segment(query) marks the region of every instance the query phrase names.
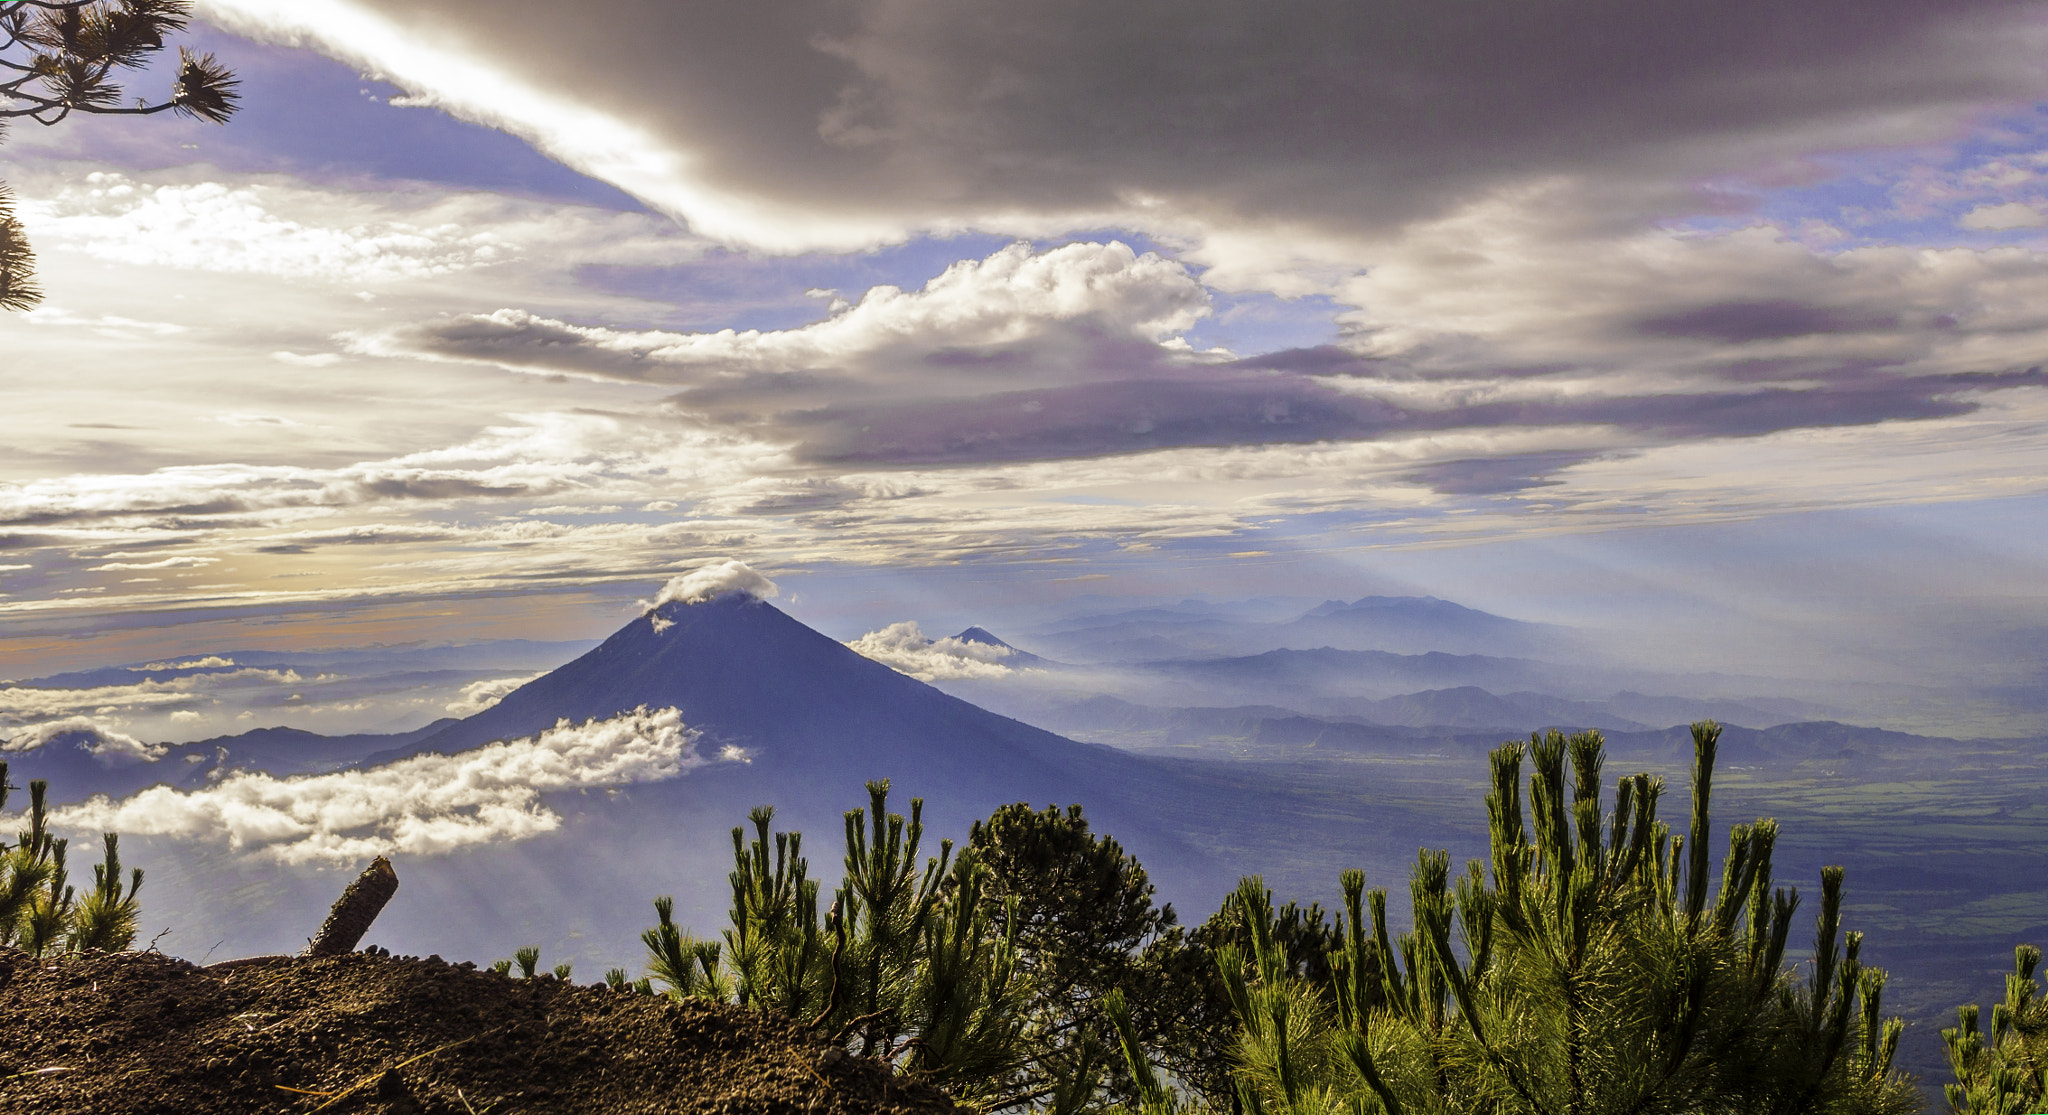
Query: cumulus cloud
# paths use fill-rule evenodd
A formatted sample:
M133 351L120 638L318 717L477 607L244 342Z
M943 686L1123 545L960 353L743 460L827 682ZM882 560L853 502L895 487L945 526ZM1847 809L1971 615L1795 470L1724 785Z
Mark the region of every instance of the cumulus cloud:
M65 719L36 724L0 743L0 752L25 752L51 746L71 746L83 750L105 764L120 762L155 762L166 752L166 745L146 743L134 737L105 726L86 716L72 716Z
M380 351L676 384L684 412L792 442L803 465L957 465L1140 453L1179 447L1364 440L1459 429L1609 427L1622 435L1558 450L1575 453L1700 436L1749 436L1781 429L1945 417L1970 411L1984 392L2033 385L2030 351L2048 332L2037 307L2048 290L2048 262L2032 253L1875 247L1825 252L1762 224L1719 234L1630 229L1590 237L1557 184L1510 199L1483 199L1376 246L1377 265L1342 284L1349 312L1343 345L1230 359L1160 342L1207 310L1206 295L1182 267L1114 244L1072 244L1035 255L1021 244L955 267L916 293L881 286L826 322L775 332L676 333L579 326L518 311L416 324L366 340ZM750 501L732 489L701 504L734 515L822 513L881 494L842 475L748 479L764 493Z
M701 603L729 593L739 592L763 599L772 598L779 594L779 588L772 580L739 560L728 560L706 566L669 580L658 593L652 606L657 608L672 601L688 605Z
M960 260L915 292L884 284L823 321L788 330L681 333L577 325L512 309L360 335L351 343L358 353L460 360L526 370L686 385L706 394L730 396L741 374L764 378L755 390L776 395L803 394L811 379L793 385L785 377L801 375L860 384L869 391L908 379L921 392L958 393L977 390L990 381L1010 388L1080 375L1093 379L1108 365L1138 363L1162 342L1188 329L1209 312L1208 295L1183 264L1115 242L1069 244L1039 253L1019 242L980 260Z
M923 681L1002 678L1012 674L1014 669L1000 661L1015 654L1012 648L964 640L951 636L936 640L925 637L916 621L903 621L864 635L846 644L851 650Z
M209 669L230 668L236 665L232 658L210 655L204 657L180 661L168 660L147 663L142 667L143 671L153 672L194 669Z
M427 753L366 769L285 778L238 770L205 789L184 792L161 785L117 801L101 796L56 811L52 820L65 828L169 836L210 842L288 863L347 863L378 855L430 855L482 844L528 839L557 829L562 819L540 800L543 792L623 785L671 779L708 761L693 751L694 735L674 709L642 710L574 726L565 720L539 734L449 755Z
M2048 214L2044 214L2037 206L2016 202L1978 206L1962 216L1958 222L1962 227L1975 230L1999 231L2023 228L2034 228L2048 225Z
M480 680L464 686L458 699L447 704L445 710L456 717L468 717L489 709L510 693L544 674L535 673L522 676Z

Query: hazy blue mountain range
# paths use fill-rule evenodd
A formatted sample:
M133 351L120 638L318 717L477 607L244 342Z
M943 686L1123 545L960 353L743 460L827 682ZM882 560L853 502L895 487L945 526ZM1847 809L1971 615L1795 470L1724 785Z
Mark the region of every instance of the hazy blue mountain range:
M1326 648L1414 653L1428 651L1509 656L1586 650L1568 628L1517 621L1431 597L1368 596L1354 601L1327 601L1280 621L1246 618L1247 608L1230 611L1186 605L1173 608L1150 608L1079 617L1032 631L1033 639L1057 656L1083 657L1091 661L1124 661L1175 657L1244 655L1285 648Z

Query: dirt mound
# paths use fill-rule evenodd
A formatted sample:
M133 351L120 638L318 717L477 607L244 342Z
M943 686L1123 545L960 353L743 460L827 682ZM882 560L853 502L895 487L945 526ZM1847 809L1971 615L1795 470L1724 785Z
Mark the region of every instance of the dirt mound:
M318 1111L394 1115L503 1115L683 1113L697 1115L948 1115L957 1109L940 1091L893 1078L884 1065L845 1055L811 1034L751 1011L566 983L549 976L523 981L439 960L352 954L314 959L284 958L210 969L152 953L90 954L41 959L0 948L0 1113L47 1115L211 1115Z

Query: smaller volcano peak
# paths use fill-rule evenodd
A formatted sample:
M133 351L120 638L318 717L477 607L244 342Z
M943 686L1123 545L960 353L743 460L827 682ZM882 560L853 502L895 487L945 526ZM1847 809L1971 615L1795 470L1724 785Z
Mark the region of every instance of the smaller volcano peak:
M971 626L945 641L999 648L1003 653L999 660L1001 664L1014 668L1045 667L1055 665L1048 660L1006 642L985 628L978 626Z
M960 642L994 646L1014 650L1015 648L981 626L971 626L952 637Z

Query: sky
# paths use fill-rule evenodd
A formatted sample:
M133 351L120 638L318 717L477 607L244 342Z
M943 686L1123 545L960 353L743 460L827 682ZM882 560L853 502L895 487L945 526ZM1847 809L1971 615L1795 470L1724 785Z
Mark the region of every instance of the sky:
M1672 667L1797 669L1852 680L2039 679L2048 633L2048 253L2048 4L1958 0L1478 3L808 0L752 5L436 0L201 0L187 41L238 72L245 106L225 127L151 116L11 128L0 161L39 259L46 304L0 322L0 678L238 649L601 637L675 573L734 558L775 577L792 612L846 640L895 622L1022 621L1078 597L1433 594L1526 620L1583 625Z

